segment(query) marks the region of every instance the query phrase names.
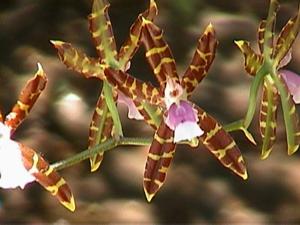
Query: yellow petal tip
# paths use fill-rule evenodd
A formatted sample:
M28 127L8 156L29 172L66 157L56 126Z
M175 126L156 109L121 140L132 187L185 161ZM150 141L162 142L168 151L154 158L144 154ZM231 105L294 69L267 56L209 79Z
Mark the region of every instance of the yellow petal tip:
M155 193L150 194L144 187L144 191L147 201L150 203L153 198L155 195Z
M69 202L61 202L62 206L63 205L72 212L74 212L76 208L75 199L74 201L74 196L72 195Z
M288 154L289 156L293 154L298 150L299 146L300 145L296 145L294 146L289 146L288 149Z
M50 40L50 43L54 45L56 47L62 46L64 43L63 41L55 40Z

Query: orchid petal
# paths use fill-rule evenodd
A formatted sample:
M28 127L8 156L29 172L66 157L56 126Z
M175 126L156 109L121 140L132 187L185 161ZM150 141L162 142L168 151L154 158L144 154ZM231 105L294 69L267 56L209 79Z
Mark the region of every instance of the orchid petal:
M0 175L1 173L0 182L0 188L15 188L19 186L23 189L25 185L35 180L35 177L30 174L26 169L23 163L21 151L19 147L18 143L10 139L10 130L7 126L0 122L0 132L1 136L0 141Z
M175 128L174 137L174 143L181 142L179 141L187 140L191 141L192 139L196 137L200 137L204 132L199 126L197 123L198 122L194 122L186 121L188 122L181 123Z
M118 102L127 106L128 108L128 118L130 119L143 120L144 118L138 110L133 101L133 100L126 96L121 92L118 92Z

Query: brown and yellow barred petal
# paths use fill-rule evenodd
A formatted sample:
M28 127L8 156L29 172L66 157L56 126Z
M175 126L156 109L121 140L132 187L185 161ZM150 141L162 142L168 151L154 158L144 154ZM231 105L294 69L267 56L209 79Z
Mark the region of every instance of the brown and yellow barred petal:
M264 159L268 157L272 150L276 137L276 130L277 108L279 101L279 94L277 90L273 84L269 81L265 79L262 94L262 98L260 108L259 120L260 132L263 142L261 154L261 158Z
M263 54L264 44L264 39L266 24L266 20L262 20L259 25L257 35L259 49L261 54Z
M171 51L168 45L163 38L163 31L149 20L143 18L143 23L142 36L141 40L146 50L146 56L147 60L153 71L160 85L161 90L164 90L166 83L167 78L170 78L175 81L179 83L179 78L176 69L176 65Z
M62 205L63 205L71 211L75 211L75 203L73 195L70 188L64 179L39 155L35 151L28 147L19 143L19 145L22 155L24 166L29 172L31 174L35 177L37 182L38 182L48 191L59 200Z
M157 192L162 186L166 178L166 174L173 158L175 153L175 149L176 145L173 142L173 138L174 132L165 124L163 119L160 125L154 136L154 138L149 151L145 168L144 177L144 189L148 202L150 202Z
M283 58L287 55L289 51L299 32L300 24L300 13L298 13L298 16L293 18L289 20L285 26L284 26L279 35L275 46L274 56L276 65L278 66Z
M272 0L274 1L270 1L270 3L268 17L265 21L265 23L263 22L262 26L263 30L261 31L263 34L263 45L262 49L261 49L265 57L272 57L274 50L273 45L274 47L274 37L276 20L276 16L279 9L279 4L277 0Z
M105 0L93 0L92 13L88 17L89 23L89 27L96 49L101 60L101 62L105 61L107 65L111 59L117 57L116 45L113 33L112 27L108 13L109 3Z
M47 78L40 64L38 64L38 70L33 78L27 82L24 88L22 89L17 102L14 106L11 112L6 116L5 123L8 126L12 128L12 132L18 127L29 113L33 106L36 101L45 87L47 82Z
M203 34L198 41L198 45L193 57L192 61L189 66L184 75L181 82L186 91L189 96L196 87L206 75L214 59L216 51L217 44L218 42L216 38L215 30L210 23L206 28Z
M292 98L287 86L285 82L281 76L279 76L279 78L281 82L284 86L288 95L285 100L288 104L288 109L289 116L291 120L292 121L290 125L292 127L286 127L286 129L289 129L292 136L290 138L288 135L287 139L288 149L288 154L291 155L297 151L299 147L300 143L300 130L298 113L297 113L295 104ZM283 101L282 98L281 101Z
M95 77L102 79L104 79L103 71L104 65L100 63L99 62L99 61L93 58L91 58L87 56L81 51L76 49L69 43L64 42L60 41L51 41L51 42L57 50L60 59L67 67L67 68L75 71L81 74L86 78Z
M113 122L111 114L109 111L105 101L105 97L103 93L104 92L102 92L98 100L92 119L89 130L89 134L88 147L89 148L93 147L105 141L112 136L113 126ZM103 159L104 152L97 154L90 158L91 171L93 172L97 170L99 167Z
M129 37L120 49L118 57L120 66L121 67L123 71L127 64L131 59L136 52L140 45L140 39L142 27L142 17L147 18L147 19L152 21L154 18L158 13L157 6L154 0L150 0L150 4L149 9L139 15L135 22L131 25Z
M238 147L233 139L214 118L208 114L199 107L194 105L194 107L198 112L199 124L204 133L199 139L208 150L226 167L230 169L235 173L244 179L248 177L244 160Z
M258 71L262 65L263 61L263 57L262 56L255 53L250 46L249 42L244 41L240 40L241 41L235 41L236 46L237 45L244 55L244 59L245 61L244 63L245 69L249 74L255 76Z
M106 78L107 81L115 88L120 91L128 97L132 99L134 101L141 102L145 102L145 101L153 105L162 105L163 103L163 98L161 92L150 83L148 81L147 83L137 79L126 73L120 70L114 70L110 68L106 68L104 71Z

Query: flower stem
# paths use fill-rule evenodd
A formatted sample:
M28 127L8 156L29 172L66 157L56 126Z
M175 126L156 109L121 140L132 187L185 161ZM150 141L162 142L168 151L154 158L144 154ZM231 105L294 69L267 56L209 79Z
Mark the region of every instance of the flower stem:
M96 154L107 151L113 149L118 146L134 145L137 146L146 146L151 144L152 140L152 138L134 138L122 137L119 139L110 139L106 141L91 148L85 150L71 157L61 161L54 163L50 165L53 169L57 170L61 170L65 168L69 167L89 158Z
M103 83L103 89L105 97L106 103L110 112L112 116L113 122L116 130L116 137L123 137L122 125L120 119L117 107L113 96L113 92L111 86L105 80Z

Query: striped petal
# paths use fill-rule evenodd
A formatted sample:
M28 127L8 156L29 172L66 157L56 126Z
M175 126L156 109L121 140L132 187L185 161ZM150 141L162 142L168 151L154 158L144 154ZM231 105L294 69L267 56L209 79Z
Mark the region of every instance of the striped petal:
M68 185L64 179L51 167L49 165L44 159L33 150L26 146L19 143L19 147L21 150L23 162L25 167L29 172L29 173L33 175L38 183L39 183L48 191L59 200L62 205L63 205L71 211L75 211L75 203L73 195Z
M88 57L81 51L76 49L69 43L64 42L60 41L51 41L51 42L57 50L60 59L66 66L68 68L77 72L81 74L85 77L88 78L93 77L97 77L101 79L104 79L103 72L103 64L100 64L96 59Z
M284 26L279 35L275 46L274 56L276 65L279 65L281 61L288 53L299 32L300 26L300 7L299 10L297 17L295 17L289 20L285 26Z
M105 0L93 0L92 13L88 16L89 24L89 28L97 51L102 63L103 62L108 65L111 60L117 57L116 45L111 24L108 13L109 3Z
M198 45L191 62L182 79L181 84L185 89L189 96L206 75L215 57L217 42L215 31L212 25L210 23L206 28L203 34L198 41Z
M225 166L244 179L248 177L244 160L238 147L235 142L232 138L215 119L208 114L199 107L194 105L194 107L198 112L199 122L200 126L204 133L199 139L208 150Z
M272 75L272 77L275 82L276 87L278 90L280 94L281 104L282 106L285 125L287 138L288 150L288 154L291 155L297 151L299 147L300 143L300 131L299 120L295 105L291 95L285 82L282 77L277 75Z
M265 80L262 93L262 99L260 109L259 119L260 131L261 136L263 140L261 155L261 159L266 159L269 155L272 150L276 137L276 128L277 110L277 106L279 102L279 94L277 90L271 82L265 79Z
M104 70L104 71L107 81L115 88L120 91L128 97L132 99L134 101L145 102L145 101L149 103L157 106L163 104L163 99L159 90L156 88L150 83L146 83L133 77L127 73L124 72L120 70L114 70L110 68L108 68Z
M266 20L262 20L259 25L257 33L257 37L259 49L261 54L263 54L264 48L264 39L266 24Z
M279 9L279 4L277 0L271 0L270 3L269 9L268 16L266 20L262 22L260 28L262 29L258 32L261 32L263 35L263 46L260 46L261 52L262 52L264 56L269 58L273 56L272 55L274 50L273 48L274 44L274 34L275 30L276 16ZM259 44L261 41L259 36L259 38Z
M245 59L244 65L245 69L249 74L254 76L262 65L263 61L263 57L262 56L255 53L250 46L248 42L240 40L241 41L235 41L236 46L237 45L244 55L244 61Z
M98 100L92 119L89 130L89 133L88 148L91 148L101 143L105 142L108 138L112 137L113 127L113 122L111 114L109 110L108 109L103 92L101 92L101 94ZM104 152L102 152L90 158L91 172L92 172L96 171L99 167L103 159Z
M167 78L171 79L178 83L179 83L179 78L176 69L175 61L173 57L172 53L168 45L163 38L163 33L161 29L154 24L149 20L143 18L142 42L145 47L146 51L146 56L147 60L153 71L159 83L162 90L164 90L166 84Z
M134 22L130 28L130 32L129 37L120 49L118 57L119 59L119 64L121 68L125 68L128 63L136 52L140 45L140 39L142 27L142 17L146 18L149 20L153 21L154 17L158 14L157 6L154 0L150 0L150 2L149 9L139 15L135 22ZM127 70L122 70L125 71Z
M12 132L14 132L16 128L20 125L27 115L28 115L34 104L44 89L46 85L47 79L46 75L43 70L40 64L38 64L38 69L35 75L32 79L28 81L24 88L22 90L20 94L17 102L10 113L6 116L5 123L8 126L12 129Z
M144 190L149 203L155 195L162 186L166 178L166 175L170 165L174 156L176 146L173 142L173 138L174 132L162 121L159 127L154 136L154 138L149 151L146 164L144 175Z

